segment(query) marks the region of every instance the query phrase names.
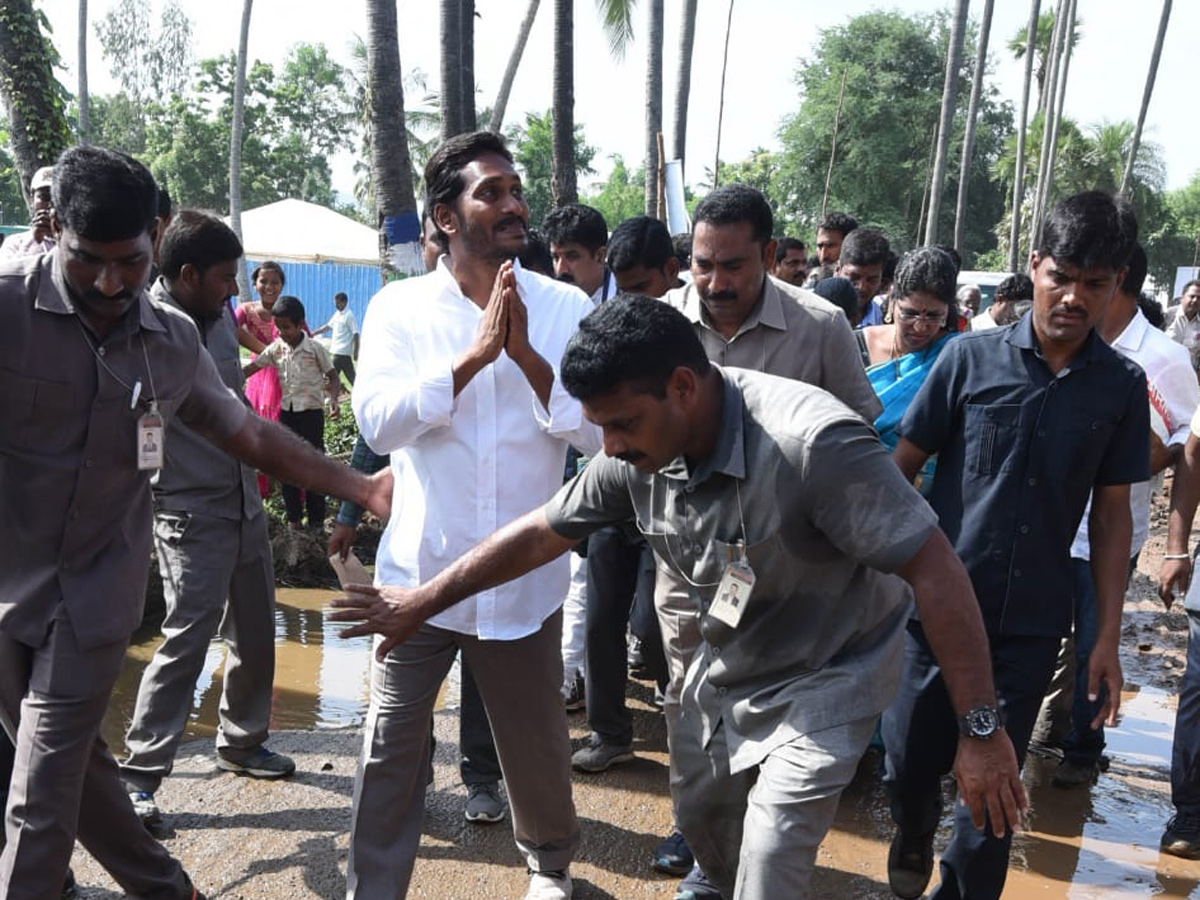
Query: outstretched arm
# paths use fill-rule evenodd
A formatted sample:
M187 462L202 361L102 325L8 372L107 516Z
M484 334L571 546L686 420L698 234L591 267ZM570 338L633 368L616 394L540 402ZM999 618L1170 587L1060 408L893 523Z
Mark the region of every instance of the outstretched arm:
M1173 603L1175 590L1185 593L1192 577L1192 563L1189 547L1190 534L1200 496L1200 440L1195 433L1190 433L1177 465L1171 493L1167 545L1160 574L1158 594L1168 609Z
M348 586L348 596L334 600L331 618L336 621L361 623L342 631L343 638L375 633L385 637L375 652L381 662L391 649L404 641L427 619L468 597L521 576L567 552L578 541L560 535L550 527L544 508L540 506L497 531L425 584L415 588L357 585Z

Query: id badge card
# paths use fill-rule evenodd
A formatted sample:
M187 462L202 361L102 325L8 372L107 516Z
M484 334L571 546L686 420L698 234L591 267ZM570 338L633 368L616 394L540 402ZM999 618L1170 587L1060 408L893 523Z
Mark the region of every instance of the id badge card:
M139 470L158 470L164 465L164 424L161 416L154 412L150 412L138 418L137 423L137 457Z
M745 559L739 559L729 563L726 567L717 589L716 595L707 613L735 630L738 626L750 597L756 580L755 574Z

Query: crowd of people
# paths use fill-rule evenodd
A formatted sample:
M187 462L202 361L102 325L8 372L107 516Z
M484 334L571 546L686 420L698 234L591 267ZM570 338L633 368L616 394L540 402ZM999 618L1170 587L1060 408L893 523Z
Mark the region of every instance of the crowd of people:
M1055 785L1086 790L1105 767L1103 726L1115 724L1123 684L1118 649L1126 584L1147 536L1152 476L1175 471L1161 598L1184 592L1192 639L1179 704L1164 852L1200 859L1200 588L1191 585L1190 530L1200 496L1200 422L1196 370L1200 283L1189 283L1167 334L1150 320L1136 214L1125 199L1094 191L1065 198L1048 217L1024 271L1003 279L986 307L952 247L925 246L897 255L884 233L837 212L816 228L815 256L798 237L776 238L771 205L754 188L728 184L701 199L686 237L643 215L615 224L587 205L563 205L532 229L521 178L502 137L484 131L445 140L425 166L424 275L390 282L371 301L360 328L341 293L332 319L313 333L277 262L252 273L258 301L231 308L243 246L220 218L171 206L141 163L98 147L74 147L31 181L33 228L0 264L0 513L6 525L0 585L0 719L10 740L0 894L33 900L71 889L70 859L76 837L132 896L169 900L202 894L146 827L163 821L154 794L171 771L209 641L218 633L227 646L215 759L220 769L256 778L286 779L296 764L267 747L274 662L274 583L263 499L279 479L290 526L322 535L332 557L348 558L365 509L385 520L372 584L350 584L331 614L350 636L374 634L370 700L352 801L346 896L368 900L405 897L419 850L437 693L456 658L462 658L461 771L470 823L510 822L531 878L526 900L568 899L580 832L571 796L572 768L583 777L634 760L629 672L654 681L667 726L674 824L647 864L682 879L676 900L808 897L818 848L869 747L879 748L895 827L885 866L896 896L921 898L932 880L944 774L954 771L960 799L932 898L999 898L1013 832L1028 804L1019 773L1029 750L1058 755ZM165 582L163 638L143 676L120 763L99 738L100 721L141 609L152 548ZM321 435L346 386L360 435L348 466L325 457ZM584 710L591 737L572 751L565 711ZM326 494L342 501L326 537Z

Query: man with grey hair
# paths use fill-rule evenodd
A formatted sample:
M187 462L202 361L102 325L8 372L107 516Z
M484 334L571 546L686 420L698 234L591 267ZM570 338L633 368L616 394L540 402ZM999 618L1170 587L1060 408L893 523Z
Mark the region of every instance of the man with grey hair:
M957 297L958 304L963 314L972 318L978 314L982 298L981 288L975 284L966 284L959 287Z

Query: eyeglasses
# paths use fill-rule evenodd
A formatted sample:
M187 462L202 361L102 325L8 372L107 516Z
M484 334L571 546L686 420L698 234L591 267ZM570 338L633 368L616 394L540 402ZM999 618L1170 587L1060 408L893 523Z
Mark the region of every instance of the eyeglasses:
M940 327L944 325L947 319L947 310L939 313L931 312L922 312L902 307L897 307L896 314L899 320L906 323L916 323Z

